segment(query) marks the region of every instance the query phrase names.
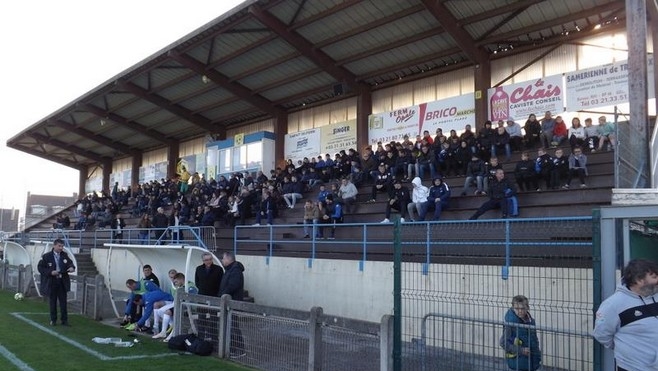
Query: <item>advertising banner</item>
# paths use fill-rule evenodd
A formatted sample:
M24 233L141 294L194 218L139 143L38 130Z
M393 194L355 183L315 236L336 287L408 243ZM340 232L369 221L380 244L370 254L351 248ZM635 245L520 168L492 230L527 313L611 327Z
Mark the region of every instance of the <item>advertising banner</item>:
M286 134L285 137L284 153L285 159L292 159L294 164L305 157L317 157L322 152L321 147L321 130L318 128L314 128L294 133Z
M356 119L321 127L321 150L317 153L313 154L307 157L315 157L326 154L334 155L342 150L346 151L351 148L355 149L358 153L357 142L357 134Z
M602 107L628 103L629 99L628 70L627 60L587 69L570 72L565 74L566 82L567 111L579 111ZM649 98L655 98L653 62L652 54L648 59L648 65L647 69L648 77L648 88Z
M375 114L369 116L369 144L373 145L379 142L402 141L405 134L413 140L417 135L422 134L426 129L433 136L437 128L441 128L445 134L451 130L462 131L467 123L475 127L475 108L474 93L464 95L399 109L394 111Z
M525 121L531 113L539 117L543 117L545 111L550 111L554 113L560 113L564 111L563 84L563 79L561 74L520 83L496 87L488 90L489 104L489 119L494 123L500 120L505 120L510 117L520 122Z

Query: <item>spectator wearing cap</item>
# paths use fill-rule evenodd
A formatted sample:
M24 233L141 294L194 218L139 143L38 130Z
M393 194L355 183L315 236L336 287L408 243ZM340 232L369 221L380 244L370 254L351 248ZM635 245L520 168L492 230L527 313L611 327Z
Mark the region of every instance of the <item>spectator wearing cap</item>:
M407 210L407 204L411 201L410 194L409 190L403 186L400 180L395 180L393 194L389 199L386 206L386 210L385 219L380 223L390 223L390 218L391 210L395 209L400 211L401 217L400 221L405 223L405 218Z
M441 215L442 210L448 209L451 192L449 186L445 183L440 176L433 179L433 185L429 188L428 205L427 212L434 210L433 220L439 220Z
M389 198L392 196L393 187L393 183L392 181L393 177L390 172L387 171L384 163L381 163L378 168L378 171L376 171L376 175L374 178L374 183L371 190L371 196L368 202L376 202L377 192L386 192Z
M510 137L510 142L509 140L510 146L512 151L516 152L521 150L523 145L523 137L520 125L516 124L513 117L507 117L507 125L506 130Z

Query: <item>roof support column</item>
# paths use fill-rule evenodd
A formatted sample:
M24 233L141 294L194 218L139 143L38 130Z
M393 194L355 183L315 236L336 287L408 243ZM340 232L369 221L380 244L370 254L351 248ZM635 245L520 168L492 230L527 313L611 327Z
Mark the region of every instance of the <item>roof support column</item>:
M372 113L372 95L370 89L362 89L358 96L357 101L357 146L356 150L360 153L363 153L363 151L369 142L368 132L369 126L369 117Z
M177 142L169 145L167 149L167 159L168 163L167 168L167 179L173 178L176 174L176 167L179 156L179 143Z
M288 132L288 117L287 113L278 113L274 118L274 133L276 138L275 145L275 167L280 166L285 162L284 153L285 140L285 136Z
M491 68L489 59L475 65L474 77L475 93L475 122L473 126L476 130L484 127L484 123L488 118L488 90L491 86Z
M132 158L131 173L131 196L132 198L138 188L139 180L139 170L142 165L142 153L138 154L140 155L135 154Z
M626 0L626 22L629 52L628 57L628 73L630 118L629 122L632 134L630 138L629 148L643 149L638 153L638 163L635 164L640 174L646 176L648 181L650 174L650 164L651 152L648 138L651 134L649 130L648 108L647 63L647 0ZM651 187L651 182L647 181L642 188Z
M78 188L79 186L78 195L78 199L83 199L86 195L86 184L88 172L88 168L84 166L84 169L80 169L79 172L79 181Z
M112 160L110 159L111 160L106 160L102 162L102 185L101 189L109 194L110 194L110 178L112 170Z
M658 35L658 3L654 0L647 0L648 11L651 22L650 21L651 29L651 34L655 36L652 37L653 49L653 53L654 83L654 90L655 96L658 96L658 56L657 58L658 51L658 37L654 35ZM658 99L655 99L655 111L658 112ZM657 187L658 184L654 184L653 187Z

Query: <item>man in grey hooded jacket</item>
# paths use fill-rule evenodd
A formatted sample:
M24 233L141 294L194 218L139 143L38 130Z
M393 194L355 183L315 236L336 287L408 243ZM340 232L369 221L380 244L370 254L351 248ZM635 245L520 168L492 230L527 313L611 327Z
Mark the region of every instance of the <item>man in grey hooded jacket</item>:
M622 272L621 284L617 287L616 292L603 302L596 313L595 327L593 333L594 338L607 348L613 349L618 371L658 371L658 304L656 291L658 287L658 266L655 262L643 259L634 259L629 262Z

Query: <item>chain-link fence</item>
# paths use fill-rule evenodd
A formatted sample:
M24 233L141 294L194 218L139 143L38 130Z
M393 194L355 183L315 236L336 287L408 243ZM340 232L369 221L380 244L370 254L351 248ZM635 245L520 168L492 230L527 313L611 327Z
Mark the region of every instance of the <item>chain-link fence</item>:
M73 313L78 313L100 321L108 311L104 304L104 298L107 297L107 289L102 275L91 276L93 277L71 275L71 291L67 296L69 310ZM18 266L12 265L4 261L0 261L0 288L4 290L23 293L25 295L36 295L35 287L40 284L40 276L38 273L34 274L32 270L31 266L26 267L22 265Z
M272 371L315 370L380 370L381 354L390 354L389 341L381 339L392 336L389 331L381 331L382 324L354 320L322 314L322 308L312 308L309 312L262 306L252 303L231 301L230 297L216 298L178 292L176 298L174 312L176 316L174 330L177 334L196 333L204 339L213 343L215 355L224 358L230 358L239 363L262 370Z
M441 370L492 370L504 363L504 350L497 344L502 331L502 321L515 295L523 295L529 298L531 314L541 328L541 345L545 369L590 370L593 364L593 345L587 333L593 327L592 314L594 306L592 293L593 273L592 218L520 219L448 222L428 225L403 224L399 226L400 239L396 275L400 274L399 307L396 312L400 314L399 350L402 370L435 370L437 364L445 365ZM418 357L423 354L433 354L428 358Z
M99 275L89 277L87 276L75 276L71 276L71 291L68 295L68 304L70 312L79 313L94 319L99 320L103 319L107 309L104 303L107 296L107 287L105 286L103 276Z
M0 288L4 290L12 291L17 293L28 294L30 283L32 279L32 270L31 266L17 265L11 265L6 261L0 261Z

